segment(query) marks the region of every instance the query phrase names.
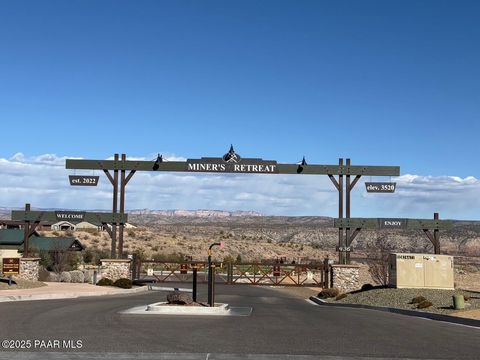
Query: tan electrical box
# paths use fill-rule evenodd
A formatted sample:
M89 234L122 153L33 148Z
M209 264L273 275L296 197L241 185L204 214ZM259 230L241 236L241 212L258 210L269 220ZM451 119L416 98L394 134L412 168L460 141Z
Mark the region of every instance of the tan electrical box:
M417 254L395 253L390 255L389 268L389 285L399 288L420 288L443 289L454 289L454 261L453 256L430 254Z

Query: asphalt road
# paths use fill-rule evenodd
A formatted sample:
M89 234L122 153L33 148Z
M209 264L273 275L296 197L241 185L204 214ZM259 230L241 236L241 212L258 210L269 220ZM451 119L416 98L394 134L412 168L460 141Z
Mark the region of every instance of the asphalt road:
M81 358L94 358L94 353L103 352L103 358L131 359L222 359L247 358L247 354L253 354L251 358L263 358L258 354L271 354L264 359L280 359L284 355L314 355L326 359L376 358L445 359L480 359L480 329L419 318L370 310L327 307L314 305L291 293L263 287L217 285L216 302L227 302L232 306L253 307L253 314L247 317L202 317L125 315L118 312L132 307L165 300L165 292L154 291L136 295L100 297L58 300L0 303L0 340L37 340L37 346L11 353L0 352L0 359ZM81 348L53 348L55 340L69 340L73 347L81 341ZM206 288L201 285L199 299L206 298ZM140 352L145 354L132 356L128 354L106 354ZM300 358L307 359L314 357L306 356ZM51 354L39 352L56 352Z

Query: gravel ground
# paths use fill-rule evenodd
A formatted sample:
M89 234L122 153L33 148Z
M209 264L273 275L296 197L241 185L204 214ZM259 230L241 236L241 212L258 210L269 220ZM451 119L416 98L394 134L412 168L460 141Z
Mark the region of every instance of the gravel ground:
M325 300L332 303L359 304L397 308L413 310L417 310L416 304L409 304L413 298L420 296L424 297L429 301L433 303L433 306L417 311L422 311L436 313L448 314L454 311L459 311L453 309L453 303L452 296L455 294L462 294L471 298L465 302L465 310L480 309L480 293L476 292L459 290L414 289L379 288L361 292L348 294L347 297L337 301L333 298Z
M16 279L17 285L14 285L10 286L6 283L0 282L0 290L10 290L21 289L36 288L45 286L47 285L42 282L34 281L30 281L18 279Z

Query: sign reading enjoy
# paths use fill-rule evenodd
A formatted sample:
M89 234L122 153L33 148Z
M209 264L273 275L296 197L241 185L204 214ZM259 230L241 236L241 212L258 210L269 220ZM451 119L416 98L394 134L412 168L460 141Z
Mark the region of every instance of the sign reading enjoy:
M56 211L55 214L57 221L72 221L79 222L83 221L85 216L85 212L75 211Z
M241 158L240 155L236 154L232 145L229 152L221 158L212 158L190 159L187 160L187 171L192 172L214 172L237 173L260 173L271 174L278 173L277 165L276 161L265 160L253 158Z
M379 219L380 227L380 228L387 229L402 229L406 228L407 224L407 220L405 219L391 218L393 219Z

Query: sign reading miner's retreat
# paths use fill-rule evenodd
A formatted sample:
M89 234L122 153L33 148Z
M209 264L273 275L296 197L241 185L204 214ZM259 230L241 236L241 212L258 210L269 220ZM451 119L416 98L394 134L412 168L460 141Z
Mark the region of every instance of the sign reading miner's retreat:
M293 164L278 163L274 160L264 160L260 158L241 157L231 146L227 153L220 157L203 157L199 159L189 159L185 161L166 161L160 154L155 160L149 161L127 160L125 154L115 154L113 160L66 159L66 169L85 170L99 170L103 171L113 186L113 200L112 213L124 214L125 208L125 187L137 171L204 173L284 174L309 175L327 175L337 189L339 198L339 218L344 218L344 201L345 203L345 218L350 218L351 200L350 194L352 190L362 176L400 176L400 166L376 166L352 165L349 158L344 165L343 159L339 159L338 165L308 164L304 157L301 162ZM112 237L111 252L112 258L123 257L123 238L124 224L116 222L112 224ZM343 264L350 262L347 241L350 237L350 227L340 227L338 247L339 251L339 262ZM390 184L385 187L380 186L376 192L393 192L395 186ZM119 227L118 248L117 253L117 227ZM350 176L354 176L353 181Z
M20 270L20 258L3 258L2 272L4 276L14 275L18 275Z

